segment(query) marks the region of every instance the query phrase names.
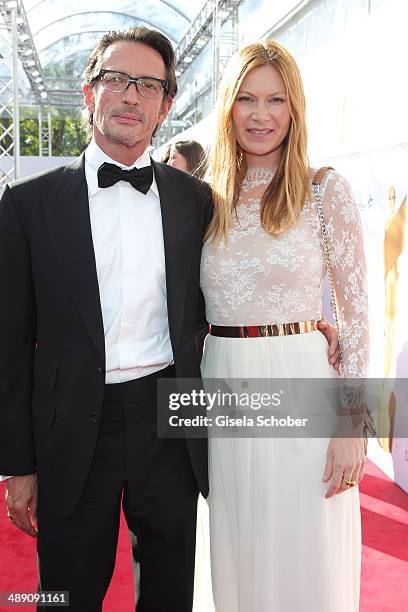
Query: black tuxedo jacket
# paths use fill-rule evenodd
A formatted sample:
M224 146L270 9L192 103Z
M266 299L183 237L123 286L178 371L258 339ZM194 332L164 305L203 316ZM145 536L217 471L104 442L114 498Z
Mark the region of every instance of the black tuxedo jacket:
M90 221L83 155L70 164L17 182L5 188L0 205L0 474L21 475L33 473L38 469L41 498L50 510L61 516L70 514L78 503L93 457L103 399L105 375L105 352L104 333ZM209 187L187 174L160 163L152 162L160 195L164 240L169 327L177 377L200 377L199 358L195 336L197 325L205 326L202 295L199 289L199 265L204 232L211 216L211 197ZM199 487L204 495L208 493L207 444L205 439L188 440L189 452Z

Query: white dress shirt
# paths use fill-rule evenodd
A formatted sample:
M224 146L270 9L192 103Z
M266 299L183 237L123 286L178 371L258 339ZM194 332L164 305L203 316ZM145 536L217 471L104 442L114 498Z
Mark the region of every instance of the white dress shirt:
M108 157L92 140L85 152L85 172L88 189L90 217L104 327L106 358L106 383L119 383L142 377L164 368L172 362L173 358L170 340L167 311L165 265L162 219L158 189L155 179L146 195L142 194L125 181L120 181L108 188L98 188L97 170L103 162L113 163L125 169L140 168L151 164L149 153L145 151L132 166L125 166Z

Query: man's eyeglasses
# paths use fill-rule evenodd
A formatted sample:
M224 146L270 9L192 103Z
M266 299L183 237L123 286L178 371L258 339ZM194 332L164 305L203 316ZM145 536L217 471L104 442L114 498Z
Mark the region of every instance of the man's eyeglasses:
M143 97L150 99L158 99L164 91L166 94L168 90L168 81L151 77L132 77L125 73L102 69L94 79L95 80L99 79L104 89L113 92L121 93L125 92L132 82L134 83L139 94Z

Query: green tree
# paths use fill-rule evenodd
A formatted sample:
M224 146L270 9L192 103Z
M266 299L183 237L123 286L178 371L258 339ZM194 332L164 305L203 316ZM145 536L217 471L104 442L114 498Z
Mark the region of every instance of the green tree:
M86 145L86 138L80 126L79 112L62 109L52 109L51 119L52 131L52 156L77 156L83 151ZM21 108L20 129L20 147L21 155L35 156L39 156L39 133L38 110L31 108ZM47 125L47 118L44 113L43 124L44 129ZM44 145L43 156L48 153Z

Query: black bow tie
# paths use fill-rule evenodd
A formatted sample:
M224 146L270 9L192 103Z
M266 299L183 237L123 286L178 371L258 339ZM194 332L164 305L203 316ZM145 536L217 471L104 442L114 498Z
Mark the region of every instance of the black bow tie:
M98 179L98 186L101 188L109 187L121 180L129 182L135 189L146 195L153 181L153 175L152 166L147 166L140 169L136 168L129 170L125 170L114 164L104 162L99 168L97 173Z

